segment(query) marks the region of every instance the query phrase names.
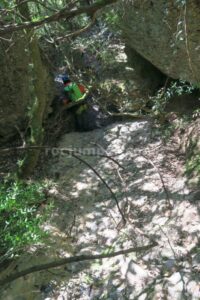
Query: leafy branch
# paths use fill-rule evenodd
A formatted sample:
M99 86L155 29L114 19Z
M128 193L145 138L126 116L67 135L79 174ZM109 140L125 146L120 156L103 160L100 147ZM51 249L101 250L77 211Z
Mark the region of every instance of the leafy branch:
M2 35L16 31L20 31L24 29L28 29L37 28L44 25L48 23L57 22L62 19L69 20L79 15L84 14L89 14L93 15L99 10L106 6L117 2L117 0L102 0L90 5L87 5L76 8L73 8L69 10L69 6L68 5L51 15L43 18L43 19L36 21L25 21L18 24L19 23L9 24L3 24L3 26L1 22L0 30L0 34Z

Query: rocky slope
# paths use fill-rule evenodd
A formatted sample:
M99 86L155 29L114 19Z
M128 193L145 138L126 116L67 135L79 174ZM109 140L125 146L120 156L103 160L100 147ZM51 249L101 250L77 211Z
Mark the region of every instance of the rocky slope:
M105 185L99 180L91 169L74 158L67 156L63 150L54 149L47 173L50 178L57 178L53 188L48 192L55 198L53 214L46 226L50 233L50 241L43 247L32 248L32 253L20 258L17 269L22 269L34 264L49 261L59 257L74 255L115 251L149 243L149 238L155 239L159 245L147 251L143 251L108 259L78 263L64 266L59 268L33 274L17 280L1 293L1 300L26 300L44 300L79 299L84 300L169 299L187 299L196 300L200 298L199 287L199 273L200 263L198 251L199 243L199 203L192 195L186 184L186 179L183 174L183 165L184 161L173 152L176 144L163 145L159 134L149 121L137 121L130 123L115 123L106 128L84 133L71 133L64 135L59 144L60 148L69 147L76 152L87 156L80 156L97 170L113 190L127 219L127 224L123 226L120 215L115 202ZM97 156L103 153L110 154L120 163L122 167L104 157Z

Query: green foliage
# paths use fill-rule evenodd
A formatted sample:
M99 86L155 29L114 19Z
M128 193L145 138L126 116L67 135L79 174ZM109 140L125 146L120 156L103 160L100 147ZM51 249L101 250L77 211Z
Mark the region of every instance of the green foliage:
M108 8L110 9L107 9L105 13L103 15L104 19L104 23L105 21L109 27L114 30L114 31L119 30L119 25L120 21L119 14L116 9L112 8Z
M14 1L1 0L1 8L7 8L11 9L13 7L14 3Z
M187 149L187 157L186 161L185 172L188 177L195 177L199 178L200 172L200 153L199 153L194 150L198 148L197 143L198 142L194 140L190 140L190 143L188 148Z
M197 109L193 111L192 118L195 119L200 117L200 109Z
M186 172L187 176L189 176L193 174L198 175L200 175L200 154L198 154L196 155L191 157L187 160L186 165Z
M40 227L40 226L44 220L44 217L38 214L38 208L40 203L44 200L44 196L43 187L39 184L35 183L27 184L17 181L16 181L11 184L6 183L4 184L0 183L0 252L1 255L7 254L8 256L12 256L16 254L26 246L36 243L42 239L45 234Z
M166 105L171 98L175 96L179 96L185 94L190 94L194 91L196 87L187 82L183 81L174 81L176 82L172 82L169 87L165 90L163 89L165 88L160 89L154 97L151 97L151 100L153 103L152 111L153 110L155 114L159 114L164 112Z

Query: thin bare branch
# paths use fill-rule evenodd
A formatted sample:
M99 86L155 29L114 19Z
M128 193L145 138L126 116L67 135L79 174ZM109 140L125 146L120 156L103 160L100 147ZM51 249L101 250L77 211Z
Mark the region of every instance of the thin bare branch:
M154 247L157 246L157 242L151 242L153 243L143 246L139 247L135 247L111 253L106 254L88 255L75 256L67 258L63 258L58 260L43 264L39 265L36 265L21 271L13 273L0 280L0 286L2 286L15 280L19 278L35 272L46 270L51 268L55 268L66 264L77 262L87 261L99 259L109 258L121 255L130 254L128 253L145 251L149 250Z
M170 201L170 196L168 190L166 186L162 175L159 169L150 158L144 155L140 155L143 157L148 161L157 172L158 174L163 187L163 189L166 195L166 201L168 202L168 206L171 210L173 207L173 206Z
M114 199L117 206L119 212L122 218L124 224L126 224L126 219L119 205L118 199L116 198L115 194L107 183L103 178L96 170L96 169L92 167L89 163L80 157L74 154L71 155L89 167L97 176L107 188L110 192L113 198Z
M45 146L27 146L22 145L22 146L11 147L7 148L0 148L0 153L4 152L8 152L17 150L21 151L34 150L50 150L57 149L61 151L65 151L65 153L70 155L74 153L76 153L77 155L77 151L75 151L69 148L60 148ZM112 161L121 168L124 169L124 167L115 159L110 155L97 153L93 154L86 153L79 151L81 152L78 152L78 155L85 156L96 156L104 158L106 158Z
M86 26L85 27L75 31L71 33L61 37L56 38L54 41L56 42L60 42L65 41L65 40L76 36L81 34L81 33L85 32L89 29L90 29L93 24L95 23L96 19L96 13L95 13L92 18L92 21Z
M91 166L88 162L81 158L79 155L86 156L94 156L94 154L85 154L80 152L79 151L77 156L77 151L67 148L57 148L61 151L65 151L65 153L70 155L83 163L89 167L97 176L107 188L110 192L112 196L115 201L119 212L122 217L123 222L125 225L126 221L126 220L121 209L120 208L118 201L114 193L110 187L107 183L102 177L95 169L95 168ZM0 148L0 153L3 152L8 152L14 150L18 150L22 151L27 150L49 150L56 149L55 147L41 146L17 146L19 147L4 148ZM95 154L95 156L103 157L111 160L119 166L120 166L118 162L111 157L107 155L103 154Z

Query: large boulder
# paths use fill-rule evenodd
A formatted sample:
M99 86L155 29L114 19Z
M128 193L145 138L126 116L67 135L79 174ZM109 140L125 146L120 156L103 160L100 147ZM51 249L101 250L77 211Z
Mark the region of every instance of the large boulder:
M194 83L200 83L200 77L200 5L198 0L192 0L188 1L184 0L143 0L121 0L120 6L122 28L125 39L128 46L138 53L144 58L150 62L163 73L174 79L182 79Z

